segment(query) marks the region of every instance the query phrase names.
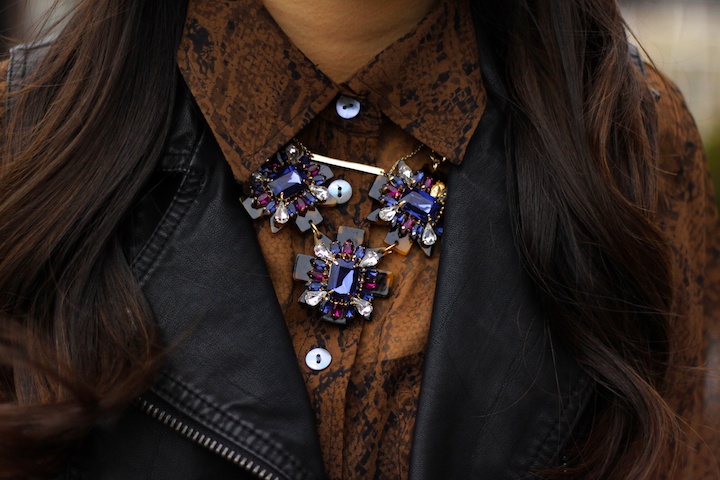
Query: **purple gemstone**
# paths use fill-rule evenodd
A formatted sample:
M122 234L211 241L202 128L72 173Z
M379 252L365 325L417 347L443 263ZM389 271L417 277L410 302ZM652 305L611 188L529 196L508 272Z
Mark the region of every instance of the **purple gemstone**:
M440 206L436 199L428 193L422 191L412 190L401 199L407 203L403 209L416 218L425 219L430 215L433 219L440 209Z
M377 286L377 284L373 282L367 282L364 284L364 288L367 290L374 290Z
M331 311L331 315L333 319L337 320L341 318L342 317L344 312L344 308L339 305L335 305L332 309Z
M391 184L387 184L387 195L391 197L392 198L397 199L401 194L401 193L397 187Z
M432 177L429 177L425 179L424 185L427 190L430 190L432 187L434 182Z
M328 280L328 290L333 290L337 295L346 296L352 296L357 292L358 280L353 262L341 259L337 259L337 264L331 264Z
M311 279L316 281L320 281L324 279L324 276L322 272L320 271L313 271L308 273Z
M302 198L298 198L295 202L295 206L298 212L303 213L305 212L307 208L307 204L306 203Z
M409 231L413 229L414 223L413 217L409 216L405 221L402 226L403 229L407 231Z
M353 254L354 248L352 241L348 240L347 239L343 246L342 253L345 255L350 256Z
M286 168L283 172L268 184L269 187L275 196L278 197L283 194L285 198L289 198L304 190L304 181L306 178L305 174L299 171L292 165Z
M263 193L257 197L256 201L258 206L259 206L263 207L267 205L270 200L270 197L268 193Z

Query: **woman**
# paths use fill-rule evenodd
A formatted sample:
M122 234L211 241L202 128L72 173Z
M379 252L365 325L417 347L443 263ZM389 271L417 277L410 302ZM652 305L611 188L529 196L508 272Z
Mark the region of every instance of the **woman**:
M611 0L485 2L402 0L391 2L188 1L84 0L55 40L16 50L10 62L0 205L4 375L0 459L5 479L61 473L59 478L414 478L717 478L710 449L695 429L708 423L702 400L703 333L713 318L717 288L717 220L698 134L677 90L631 56L618 8ZM327 165L327 156L352 162Z

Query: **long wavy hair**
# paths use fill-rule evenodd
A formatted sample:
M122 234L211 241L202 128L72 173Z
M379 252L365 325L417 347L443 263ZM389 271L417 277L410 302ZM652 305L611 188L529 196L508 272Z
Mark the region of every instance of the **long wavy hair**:
M187 5L178 0L79 0L65 27L24 83L9 98L9 111L1 130L0 224L0 479L49 474L61 468L65 453L97 423L124 408L151 383L162 355L151 312L122 252L119 240L121 222L154 168L168 131L177 80L175 57ZM674 296L670 250L653 217L657 200L655 106L639 71L630 61L623 23L616 0L480 0L472 3L480 22L489 32L506 78L509 100L507 148L508 179L517 247L542 295L551 325L598 384L593 410L568 447L564 463L538 475L546 478L621 479L670 478L678 442L677 421L663 399L664 380L674 357L671 324Z

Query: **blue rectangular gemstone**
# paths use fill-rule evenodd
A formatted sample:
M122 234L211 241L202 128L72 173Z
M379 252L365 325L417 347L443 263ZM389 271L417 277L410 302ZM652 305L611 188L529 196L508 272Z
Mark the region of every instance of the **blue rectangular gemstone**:
M426 219L429 214L433 219L441 207L434 197L427 193L422 191L413 190L403 196L401 200L407 202L403 209L412 215L418 218Z
M286 199L291 197L302 191L304 187L303 181L306 177L303 172L299 171L293 166L288 166L278 177L271 181L268 185L272 192L277 198L282 193Z
M354 266L352 262L341 259L337 259L337 264L331 264L328 280L328 290L333 290L336 294L344 296L353 296L357 292L358 280Z

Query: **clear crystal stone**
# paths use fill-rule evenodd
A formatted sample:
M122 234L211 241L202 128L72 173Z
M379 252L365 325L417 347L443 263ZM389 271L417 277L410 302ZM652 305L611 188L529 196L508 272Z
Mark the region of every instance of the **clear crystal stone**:
M379 218L384 221L388 222L392 221L395 217L397 213L398 209L398 205L395 205L382 208L379 213Z
M311 185L309 188L310 191L315 197L318 201L323 202L327 200L329 195L329 192L327 188L322 186Z
M298 158L300 153L300 149L295 145L291 144L286 147L286 155L287 153L289 159L294 160Z
M352 303L356 308L359 314L367 318L370 316L373 311L373 307L370 302L356 297L352 299Z
M398 174L406 183L410 183L412 178L413 173L411 168L409 166L402 164L398 169Z
M334 261L334 257L332 253L326 245L321 242L317 242L314 247L314 253L316 257L330 261Z
M374 250L369 250L365 253L364 257L358 265L363 268L368 267L373 267L377 265L382 255L378 252Z
M312 307L315 307L327 297L327 292L322 290L318 291L312 291L308 290L305 294L305 300L306 304Z
M251 180L256 183L260 183L264 180L264 176L261 173L257 172L253 172L251 176Z
M274 217L276 223L281 224L285 224L290 220L289 213L287 207L285 203L280 203L277 208Z
M424 230L421 238L421 242L426 246L431 246L435 244L437 240L437 235L434 230L429 223Z

